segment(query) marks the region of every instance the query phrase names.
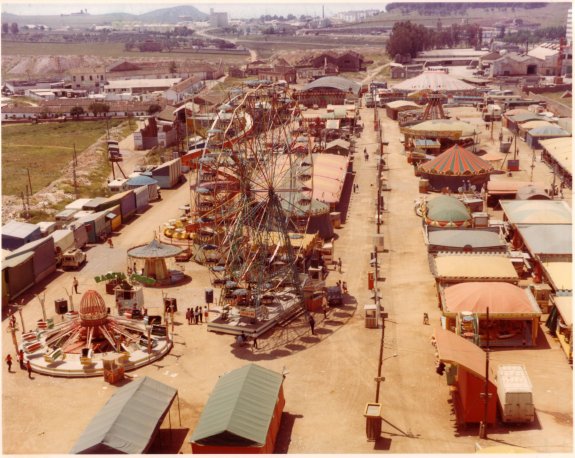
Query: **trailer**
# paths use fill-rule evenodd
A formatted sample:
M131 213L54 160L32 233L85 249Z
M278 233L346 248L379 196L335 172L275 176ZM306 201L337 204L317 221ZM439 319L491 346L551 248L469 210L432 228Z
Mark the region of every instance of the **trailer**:
M60 229L53 232L51 236L54 240L55 254L57 265L61 264L63 254L67 251L76 248L76 244L73 230L67 229Z
M144 212L149 206L149 193L148 186L144 185L133 189L136 203L136 212L140 214Z
M525 366L517 364L499 365L497 372L497 389L502 421L508 423L523 423L534 421L535 412L532 393L532 385L527 373Z
M181 169L181 158L177 158L170 161L164 163L160 165L152 171L152 178L158 181L158 186L163 189L167 189L171 188L180 183L183 177Z
M88 243L88 236L86 226L73 223L67 227L74 233L75 245L76 248L81 249Z

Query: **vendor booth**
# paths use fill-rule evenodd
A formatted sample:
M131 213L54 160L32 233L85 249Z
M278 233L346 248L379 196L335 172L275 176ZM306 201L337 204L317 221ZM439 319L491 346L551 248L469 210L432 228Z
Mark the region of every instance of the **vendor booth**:
M476 423L484 421L485 409L484 397L486 372L486 354L482 349L458 335L442 329L435 329L433 340L436 350L438 369L444 368L447 376L447 382L451 387L451 392L454 402L454 406L458 424ZM494 383L495 375L491 372L488 377L487 391L489 395L487 403L487 423L493 425L496 421L497 405L498 401L497 388Z
M222 375L219 379L207 402L190 439L192 454L273 454L285 402L283 386L284 375L254 364L250 364Z
M539 326L539 321L542 313L535 298L529 289L524 289L510 283L500 282L467 282L453 285L444 288L440 286L439 293L445 329L452 331L481 346L485 346L489 338L489 346L505 346L509 347L532 346L536 344ZM489 322L485 315L489 307Z
M438 283L445 284L468 282L505 282L517 284L519 280L518 274L510 257L494 253L473 254L471 253L439 253L435 256L429 256L431 271Z

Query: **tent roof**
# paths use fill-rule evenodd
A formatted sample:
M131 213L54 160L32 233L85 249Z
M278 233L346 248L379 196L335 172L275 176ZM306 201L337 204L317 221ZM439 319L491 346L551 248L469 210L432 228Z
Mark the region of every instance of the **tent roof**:
M221 376L208 400L192 435L189 441L206 445L264 445L283 381L283 375L254 364L249 364Z
M1 228L2 236L7 236L15 238L24 239L32 234L36 232L40 233L40 228L35 224L11 220Z
M126 184L130 186L139 186L156 184L159 182L158 181L148 176L142 175L138 175L140 176L133 177L128 180Z
M529 121L524 123L520 126L522 130L529 130L537 128L545 127L549 127L553 126L557 127L556 125L551 123L551 122L544 120L532 120L534 121Z
M417 131L449 132L461 132L461 136L466 137L473 136L475 132L474 126L466 122L457 120L447 119L435 119L425 121L413 126L409 126L406 130Z
M470 312L485 315L487 307L489 307L489 314L495 319L508 315L514 317L521 316L525 318L541 316L541 311L535 299L528 289L523 289L507 282L465 282L446 287L443 292L444 299L443 304L444 315L453 316L460 312Z
M456 364L465 368L479 378L485 380L485 366L486 356L484 351L478 346L466 339L452 332L439 328L435 328L434 333L436 346L439 356L439 360L448 363Z
M501 200L500 204L506 216L511 224L571 224L572 218L571 210L564 201L556 200Z
M466 176L486 174L493 170L493 166L488 162L484 160L457 144L456 144L432 160L423 164L418 168L421 172L434 175Z
M353 81L346 78L335 76L329 76L320 78L304 86L301 90L305 91L317 88L333 88L338 89L344 92L348 92L351 88L351 92L358 95L361 85Z
M529 252L534 255L547 254L555 255L559 254L572 255L572 225L568 224L551 225L539 224L537 225L518 225L517 229Z
M474 90L475 87L449 75L441 72L426 71L415 77L406 80L393 86L392 89L400 91L404 91L429 90L445 92L467 91Z
M570 133L560 127L556 125L548 125L546 126L536 126L535 128L531 128L528 132L529 135L533 137L539 137L554 136L569 137ZM530 124L529 122L525 124Z
M182 248L172 245L164 244L155 239L148 244L129 249L127 255L134 258L146 259L174 257L182 252Z
M572 262L543 262L542 266L551 285L555 291L572 291L573 280L572 275Z
M463 222L471 219L471 214L465 205L455 197L447 196L438 196L426 203L426 211L425 215L427 220L433 221L450 222Z
M463 248L468 245L475 249L498 247L506 247L506 244L497 233L489 231L481 230L442 229L442 230L431 231L428 235L429 245Z
M566 326L572 326L573 322L573 317L572 296L554 296L553 300L561 316L565 322Z
M92 454L101 453L115 453L138 454L146 452L154 435L177 393L176 389L148 377L143 377L124 386L118 390L92 420L69 453L75 454L88 453Z
M550 198L542 184L531 183L517 188L516 196L516 200L527 200L532 199L536 197L539 198L543 198L549 200Z
M545 119L541 116L533 113L522 113L520 114L508 116L506 113L506 117L511 121L518 123L523 123L528 121L537 120L543 120Z
M506 256L490 254L446 253L441 253L430 259L432 274L439 280L454 280L458 281L475 280L512 281L518 281L519 278L511 259Z
M347 141L342 139L336 139L326 144L325 149L329 149L335 146L338 146L343 148L344 149L349 149L350 147L350 142Z

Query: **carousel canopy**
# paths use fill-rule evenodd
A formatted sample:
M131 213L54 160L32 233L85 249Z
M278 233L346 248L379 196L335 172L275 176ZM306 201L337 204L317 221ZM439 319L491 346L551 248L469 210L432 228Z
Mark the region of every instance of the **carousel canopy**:
M432 120L428 120L413 126L409 126L409 131L423 131L436 132L439 134L442 132L461 132L461 137L471 137L476 133L473 125L462 121L447 119L436 119Z
M173 257L179 254L183 251L182 248L176 246L164 244L154 239L154 240L147 245L137 247L133 248L128 251L128 256L135 258L143 259L164 258Z
M541 315L541 311L533 295L526 290L512 284L503 282L466 282L447 287L444 291L444 312L446 316L456 314L460 312L468 312L485 314L488 306L490 315L493 314L495 319L498 315L520 315L525 317L530 316L536 317Z
M428 90L446 92L471 91L475 89L475 87L449 75L442 72L435 72L427 71L413 78L404 81L393 86L392 89L399 91L407 91Z
M425 216L428 224L446 226L457 226L462 225L471 220L471 215L467 207L461 201L454 197L448 196L438 196L427 203Z
M425 163L419 167L420 172L437 175L467 176L476 175L480 175L488 173L493 170L493 166L488 162L482 159L459 145L456 144L434 159Z
M158 181L148 176L142 175L138 175L140 176L136 176L129 179L126 184L129 186L140 186L157 184L159 182Z

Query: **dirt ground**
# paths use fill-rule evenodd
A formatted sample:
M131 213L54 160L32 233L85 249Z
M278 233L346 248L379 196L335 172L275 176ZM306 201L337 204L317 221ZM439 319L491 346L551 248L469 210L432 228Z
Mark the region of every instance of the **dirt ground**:
M204 288L210 286L206 269L190 262L184 267L192 279L188 284L164 290L147 289L144 296L149 309L160 305L162 292L178 299L173 351L161 361L128 374L130 378L148 376L179 389L180 424L177 405L170 410L172 435L165 428L152 451L167 453L190 453L189 437L220 374L252 362L286 374L284 386L286 403L276 450L285 453L474 453L476 445L513 444L544 453L571 453L573 444L572 415L572 372L558 343L542 327L537 347L493 351L492 363L525 363L532 382L537 415L535 423L525 426L497 425L488 429L488 440L478 439L478 427L457 428L445 378L435 374L435 357L430 338L440 319L433 279L428 266L420 219L413 212L413 201L419 197L418 181L404 155L397 124L380 111L386 141L385 156L390 170L383 172L392 191L384 193L385 212L381 229L385 242L385 252L379 255L381 281L377 284L388 319L385 324L381 393L383 428L379 441L366 441L364 410L367 403L375 400L381 330L365 328L363 306L372 302L367 283L375 226L377 158L375 154L378 147L373 126L373 109L361 109L361 117L365 127L357 144L354 181L360 187L357 193L349 192L349 209L343 227L336 231L335 255L343 260L343 273L330 271L327 282L331 286L339 279L347 281L349 291L343 307L330 310L327 319L318 313L315 337L301 318L258 339L259 349L235 347L233 337L206 332L206 325L186 325L182 309L203 304ZM102 378L66 379L35 375L31 378L16 366L10 375L3 367L3 452L7 454L67 454L88 424L119 387L106 384ZM162 192L163 200L128 224L114 239L114 249L101 245L88 249L88 263L78 272L59 273L35 292L45 294L48 316L54 316L52 303L71 289L73 275L79 278L81 294L90 288L99 291L110 306L113 300L94 279L95 275L126 268L126 249L150 241L163 222L180 214L178 208L189 200L189 189L186 183L181 188ZM26 330L42 316L39 300L27 294L23 314ZM519 145L522 171L511 177L500 175L494 178L528 180L531 150L521 141ZM460 118L483 125L476 110L459 108L449 110ZM550 183L550 170L537 159L534 171L535 179ZM483 128L481 141L483 149L497 148ZM3 332L4 354L14 352L9 333ZM422 324L423 311L429 314L431 326ZM363 160L363 147L371 154L368 161ZM76 307L82 296L74 295ZM571 205L570 191L565 196Z

